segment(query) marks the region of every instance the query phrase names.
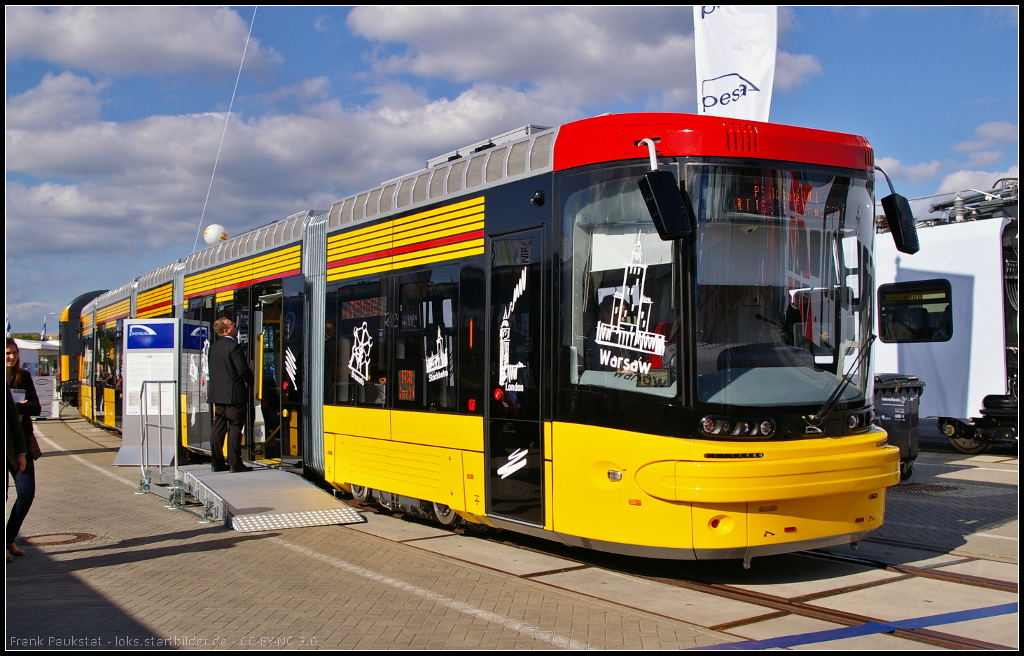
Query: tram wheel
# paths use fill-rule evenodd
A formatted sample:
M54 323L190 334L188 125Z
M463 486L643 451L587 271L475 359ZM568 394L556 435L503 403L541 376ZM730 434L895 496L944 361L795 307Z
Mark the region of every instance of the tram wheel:
M370 489L363 486L351 485L351 490L354 500L361 503L366 503L369 501L370 493Z
M446 526L449 526L455 523L458 518L458 514L446 505L433 502L433 512L437 521Z
M991 449L993 443L979 440L971 436L954 436L949 438L951 443L956 450L964 454L975 455L986 453Z
M491 527L485 524L480 523L466 522L466 527L470 533L480 536L486 535L492 531Z

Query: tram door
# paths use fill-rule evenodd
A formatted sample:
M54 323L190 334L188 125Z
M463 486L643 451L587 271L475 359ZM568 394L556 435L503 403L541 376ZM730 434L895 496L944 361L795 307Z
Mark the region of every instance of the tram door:
M255 367L253 459L298 466L302 460L301 435L302 396L300 364L302 356L301 298L296 301L278 291L258 296L258 303L255 315Z
M490 361L489 384L490 397L485 452L488 458L487 509L488 514L542 526L544 522L543 483L543 438L541 416L542 272L543 252L541 229L490 238L489 306L490 310L489 337Z

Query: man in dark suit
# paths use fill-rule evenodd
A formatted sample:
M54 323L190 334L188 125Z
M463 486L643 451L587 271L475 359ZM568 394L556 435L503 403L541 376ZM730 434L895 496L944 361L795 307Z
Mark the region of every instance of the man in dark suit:
M241 455L242 430L245 425L248 405L251 401L250 389L254 382L254 377L247 360L244 347L237 342L237 325L225 316L213 322L213 330L220 338L210 347L208 356L209 376L208 401L214 404L215 413L211 436L212 471L251 472L251 468L244 464ZM224 435L228 437L228 458L226 464L223 455Z

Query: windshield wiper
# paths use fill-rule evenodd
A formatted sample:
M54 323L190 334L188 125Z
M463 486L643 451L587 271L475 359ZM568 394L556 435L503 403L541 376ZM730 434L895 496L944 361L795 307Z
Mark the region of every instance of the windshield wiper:
M823 434L821 425L832 410L842 394L850 383L855 373L859 370L860 366L870 351L871 346L876 338L875 334L870 334L853 365L835 389L826 400L822 407L815 414L802 417L806 423L805 434Z

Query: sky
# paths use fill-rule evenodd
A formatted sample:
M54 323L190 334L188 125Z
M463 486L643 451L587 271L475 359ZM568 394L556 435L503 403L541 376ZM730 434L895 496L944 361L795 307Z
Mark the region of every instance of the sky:
M426 159L529 123L552 126L608 112L657 111L696 113L693 19L691 7L6 7L6 102L5 309L14 332L56 332L58 315L77 295L91 290L112 289L193 252L201 228L216 222L235 235L306 209L327 210L337 199L422 167ZM999 178L1018 177L1019 20L1017 7L866 8L780 7L778 49L770 122L859 134L872 142L877 163L890 174L898 192L911 199L970 188L988 190ZM912 201L919 217L943 197Z

